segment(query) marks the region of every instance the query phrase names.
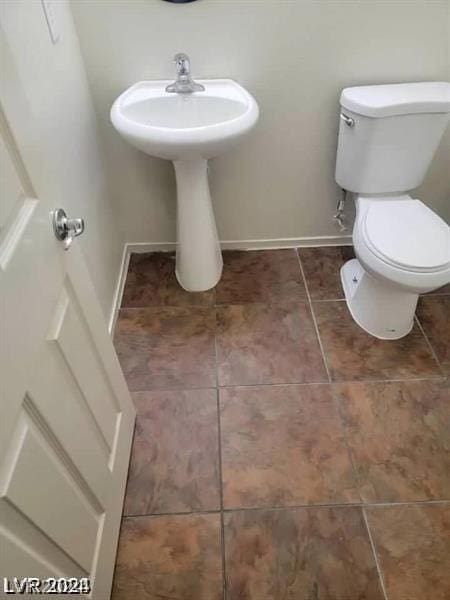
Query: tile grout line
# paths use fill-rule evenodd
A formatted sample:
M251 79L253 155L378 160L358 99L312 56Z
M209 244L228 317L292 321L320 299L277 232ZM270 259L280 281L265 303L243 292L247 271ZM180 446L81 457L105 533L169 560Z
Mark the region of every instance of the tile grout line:
M121 305L118 310L135 310L158 309L198 309L219 308L228 306L267 305L292 304L299 303L307 303L309 300L296 299L298 300L272 300L269 302L258 301L252 302L214 302L211 304L148 304L128 306ZM345 298L322 298L312 299L311 297L311 303L321 303L346 302ZM439 294L421 295L420 298L432 298L449 296L450 293L443 293Z
M431 505L450 504L450 499L428 499L426 500L404 501L378 502L368 502L361 504L367 508L385 508L393 506L408 506L427 505Z
M380 503L358 501L354 502L342 503L337 502L310 504L285 505L273 506L238 507L224 509L224 513L231 512L268 510L273 511L306 509L325 508L382 508L386 508L394 506L406 506L439 505L450 505L450 499L448 500L425 500L409 501L387 502L378 502Z
M201 515L219 514L221 509L202 509L204 510L182 511L154 513L148 513L127 515L123 515L122 519L138 519L142 517L149 518L172 517L176 516L177 517Z
M332 382L329 369L324 350L317 323L316 317L314 312L313 305L311 298L307 281L304 272L298 248L295 249L297 257L298 262L304 285L311 314L322 357L329 383Z
M366 502L333 503L268 506L241 507L223 508L223 514L239 512L276 511L328 509L330 508L345 509L357 508L366 509L379 509L396 507L429 506L450 506L450 499L448 500L428 500L406 501L384 502ZM219 515L222 510L219 509L206 510L200 510L184 512L148 513L129 515L123 515L122 519L134 519L144 517L149 518L153 518L177 516L185 516L214 514Z
M222 450L221 427L220 408L219 385L218 351L217 338L217 307L215 304L214 309L214 344L215 366L216 390L217 429L218 441L217 439L218 449L218 464L220 515L221 541L221 557L222 579L222 594L223 600L226 600L227 596L226 560L225 555L225 537L224 514L223 486L222 467Z
M221 426L220 423L220 411L219 390L217 390L217 402L218 424L218 436L219 458L219 478L220 500L220 511L221 533L221 545L222 573L223 595L223 599L226 600L227 596L226 558L225 551L225 530L224 517L223 494L222 464Z
M245 302L243 301L239 302L217 303L215 302L211 304L148 304L137 306L120 306L118 311L126 310L127 311L150 310L173 309L191 309L204 310L214 308L221 308L231 306L243 306L266 305L273 306L291 304L299 304L308 303L308 299L300 299L293 300L271 300L268 302L261 301ZM346 302L345 298L322 298L312 299L311 297L311 303L315 304L334 303L338 302L341 303ZM445 294L436 294L429 296L432 298L438 297L442 298L450 295L447 293ZM419 296L422 297L429 297L427 296Z
M327 385L361 383L367 384L386 383L400 383L425 381L426 382L435 381L439 382L448 379L444 373L443 375L434 375L429 377L395 378L384 379L380 378L376 379L347 379L331 381L303 382L298 382L264 383L236 384L219 385L218 388L214 386L178 387L167 387L147 389L130 390L130 393L155 392L172 392L208 390L254 387L273 387L294 386L301 387Z
M377 553L375 544L370 527L370 526L364 505L362 508L362 512L368 535L371 547L373 554L378 576L383 595L385 600L389 600L380 563Z
M316 304L319 303L329 303L342 302L346 302L345 298L329 298L327 299L318 299L312 300L311 298L311 302Z
M352 451L351 450L348 437L348 433L345 419L343 413L341 400L335 392L335 386L332 384L330 384L330 392L338 414L343 433L345 447L347 451L348 458L350 462L352 469L357 493L359 497L362 504L364 504L361 493L360 488L360 479Z
M422 325L417 315L415 313L414 317L416 324L417 322L418 327L422 334L427 344L432 355L436 362L443 377L445 377L445 374L440 361Z
M212 307L214 311L214 350L215 372L215 389L218 390L220 386L219 385L218 362L218 355L217 332L217 307L215 306L213 307Z
M382 378L372 379L347 379L327 381L305 382L292 382L270 383L233 384L228 384L223 386L219 386L219 389L223 389L241 387L271 387L294 386L301 386L303 387L315 385L319 385L363 383L391 383L423 381L444 380L448 377L445 374L441 375L435 375L428 377L395 378L384 379ZM190 388L193 389L205 389L203 388Z
M171 309L188 310L192 309L197 310L205 310L217 308L223 308L233 306L253 306L257 305L270 306L301 304L307 304L309 300L300 298L293 300L273 300L266 302L262 301L248 302L241 301L239 302L217 303L201 305L202 304L186 304L182 305L178 304L160 304L126 307L120 307L120 310L134 311L143 310L152 310ZM334 300L317 300L317 302L335 302L346 301L341 299Z
M342 431L345 448L347 452L347 456L350 463L354 479L355 490L362 505L363 501L360 489L360 479L353 455L350 447L347 428L342 409L342 404L335 391L335 382L332 381L329 370L315 315L314 309L300 256L299 250L297 248L297 254L309 301L317 335L319 342L329 381L330 393L335 407L337 411Z

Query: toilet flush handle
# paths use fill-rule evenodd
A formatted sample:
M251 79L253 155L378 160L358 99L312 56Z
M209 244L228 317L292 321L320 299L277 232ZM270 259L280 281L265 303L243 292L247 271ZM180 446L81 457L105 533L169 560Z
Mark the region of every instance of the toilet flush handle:
M340 113L340 117L342 121L343 120L346 125L350 127L354 127L355 123L355 120L352 118L342 113Z

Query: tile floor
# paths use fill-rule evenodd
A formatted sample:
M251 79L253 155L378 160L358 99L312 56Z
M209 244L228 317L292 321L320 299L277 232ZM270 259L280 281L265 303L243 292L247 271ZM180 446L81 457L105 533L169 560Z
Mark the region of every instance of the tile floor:
M174 257L168 254L132 255L114 342L138 411L112 597L115 600L448 600L450 596L450 286L420 299L414 332L400 341L381 341L367 335L351 319L342 296L338 269L352 254L351 247L224 253L224 275L215 290L189 295L178 286L174 274Z

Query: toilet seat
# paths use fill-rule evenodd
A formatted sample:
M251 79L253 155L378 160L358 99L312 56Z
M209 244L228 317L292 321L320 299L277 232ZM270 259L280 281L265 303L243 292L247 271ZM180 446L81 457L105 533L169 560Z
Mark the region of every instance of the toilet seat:
M378 200L369 202L361 226L361 239L370 251L386 264L400 269L415 273L434 273L444 271L450 268L450 229L443 220L419 200L411 199L408 195L395 199Z
M353 232L353 242L356 255L366 272L390 285L419 294L428 292L450 282L450 227L419 200L414 200L407 194L378 197L358 195L356 199L357 215Z

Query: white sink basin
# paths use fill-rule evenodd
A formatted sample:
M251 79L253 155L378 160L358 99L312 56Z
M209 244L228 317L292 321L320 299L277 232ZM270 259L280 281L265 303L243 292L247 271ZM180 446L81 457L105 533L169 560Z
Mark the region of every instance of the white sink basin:
M135 84L118 97L111 108L111 120L115 128L130 144L149 155L173 161L177 185L177 247L176 274L179 282L187 291L202 291L215 286L221 275L223 263L207 178L207 159L217 156L229 149L256 124L259 114L258 106L254 98L237 83L230 79L199 80L206 90L190 93L170 93L165 90L172 80L145 81Z
M200 158L207 159L218 155L225 151L236 141L251 129L257 122L259 111L255 100L248 92L233 80L225 79L197 81L205 86L205 91L188 94L167 93L165 89L172 81L146 81L135 84L118 97L111 110L111 120L118 132L131 144L140 150L153 156L173 160Z

